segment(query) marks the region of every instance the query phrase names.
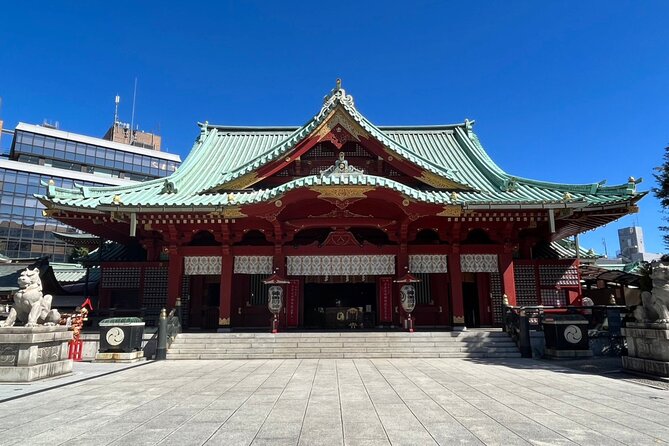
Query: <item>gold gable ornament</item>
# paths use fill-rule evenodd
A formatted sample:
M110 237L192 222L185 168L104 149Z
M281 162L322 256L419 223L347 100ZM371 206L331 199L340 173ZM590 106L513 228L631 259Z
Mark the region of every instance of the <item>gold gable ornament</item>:
M347 187L341 186L316 186L309 189L319 194L318 198L323 199L333 199L343 201L354 198L367 198L366 193L375 190L375 187L357 186L351 186Z
M338 125L345 129L355 140L359 141L361 137L369 138L369 134L356 122L347 114L337 108L317 129L314 133L314 135L318 141L320 141L333 131Z

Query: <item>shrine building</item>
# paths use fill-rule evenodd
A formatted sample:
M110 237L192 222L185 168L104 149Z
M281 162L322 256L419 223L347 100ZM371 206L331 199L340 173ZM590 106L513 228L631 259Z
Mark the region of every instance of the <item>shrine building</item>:
M203 329L268 328L270 320L265 279L274 274L285 279L280 325L285 328L401 327L405 317L398 290L407 277L415 278L416 306L413 315L416 327L492 326L501 324L503 295L513 305L579 304L581 295L577 259L542 259L536 254L552 242L598 227L637 211L636 202L644 196L633 178L621 185L552 183L512 176L497 166L484 150L469 121L453 125L377 126L363 116L338 81L315 116L301 127L235 127L204 123L187 160L169 177L123 186L59 188L49 183L46 194L38 196L49 216L92 234L120 243L141 254L132 259L103 261L99 297L102 308L145 308L151 311L180 306L184 326Z

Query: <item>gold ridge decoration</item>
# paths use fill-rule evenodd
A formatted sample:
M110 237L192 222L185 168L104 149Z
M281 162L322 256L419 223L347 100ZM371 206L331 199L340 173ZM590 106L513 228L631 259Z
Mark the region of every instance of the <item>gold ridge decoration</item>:
M354 198L366 198L366 193L375 190L375 187L357 186L350 186L346 187L338 186L316 186L309 189L318 193L319 193L318 199L334 199L342 201Z
M442 177L428 171L423 171L420 177L415 177L420 181L438 189L451 189L466 190L467 188L461 184L455 182Z
M215 217L219 217L227 219L231 219L242 218L247 217L247 215L241 212L241 208L237 206L235 207L226 207L219 211L212 212L210 215Z
M320 141L327 135L334 130L337 125L340 125L354 137L359 141L359 137L368 137L367 132L362 129L357 123L341 110L337 109L323 122L315 132L314 135Z
M238 178L223 184L215 189L221 191L224 190L242 190L252 185L258 181L263 178L259 178L257 172L252 172L245 174Z
M443 210L437 214L436 213L437 216L450 217L458 217L462 216L462 212L463 210L461 205L445 205L444 207L443 205Z

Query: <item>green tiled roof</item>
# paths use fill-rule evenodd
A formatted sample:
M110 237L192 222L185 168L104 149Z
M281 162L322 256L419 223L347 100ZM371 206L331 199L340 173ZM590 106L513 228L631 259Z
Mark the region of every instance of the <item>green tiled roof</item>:
M570 239L560 239L544 245L538 245L533 250L533 258L554 258L571 259L576 258L575 242ZM583 247L579 246L579 258L583 260L592 260L604 257L601 255L596 253L591 249L587 249Z
M80 264L64 263L58 263L52 262L50 264L53 270L54 275L58 282L62 284L67 284L86 281L86 268ZM97 282L100 278L100 268L94 267L90 269L88 281L92 283Z
M355 108L352 97L339 88L332 91L319 113L302 127L229 127L200 124L201 132L188 157L175 173L165 178L132 185L65 189L49 186L46 195L37 197L50 206L89 208L120 206L150 210L155 208L184 209L233 206L257 203L276 198L289 191L304 187L345 184L371 186L394 190L418 201L437 204L462 204L465 208L510 205L525 205L529 207L541 207L548 204L578 207L635 202L646 193L636 193L636 181L608 188L601 183L575 185L544 182L509 175L492 161L471 129L471 122L453 125L404 127L376 127ZM272 188L257 190L234 191L224 188L227 183L257 170L262 166L281 157L309 135L337 109L343 111L380 143L427 172L463 186L467 190L458 190L455 198L446 190L419 190L390 179L371 175L330 177L318 175L302 177ZM229 200L228 192L234 192L234 200Z
M85 256L79 259L79 261L82 265L87 266L97 265L104 262L125 262L146 261L146 252L140 245L125 245L110 241L106 241L102 247L92 251ZM94 269L90 269L92 274Z

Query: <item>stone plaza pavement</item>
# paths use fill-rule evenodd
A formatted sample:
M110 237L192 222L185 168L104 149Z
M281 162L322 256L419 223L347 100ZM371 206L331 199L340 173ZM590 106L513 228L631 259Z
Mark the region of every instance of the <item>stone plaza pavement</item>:
M339 445L393 445L514 444L649 445L669 443L669 392L603 376L586 374L559 365L524 359L477 360L455 359L295 359L281 360L181 361L154 362L0 403L0 444L41 445L71 444L82 445Z

